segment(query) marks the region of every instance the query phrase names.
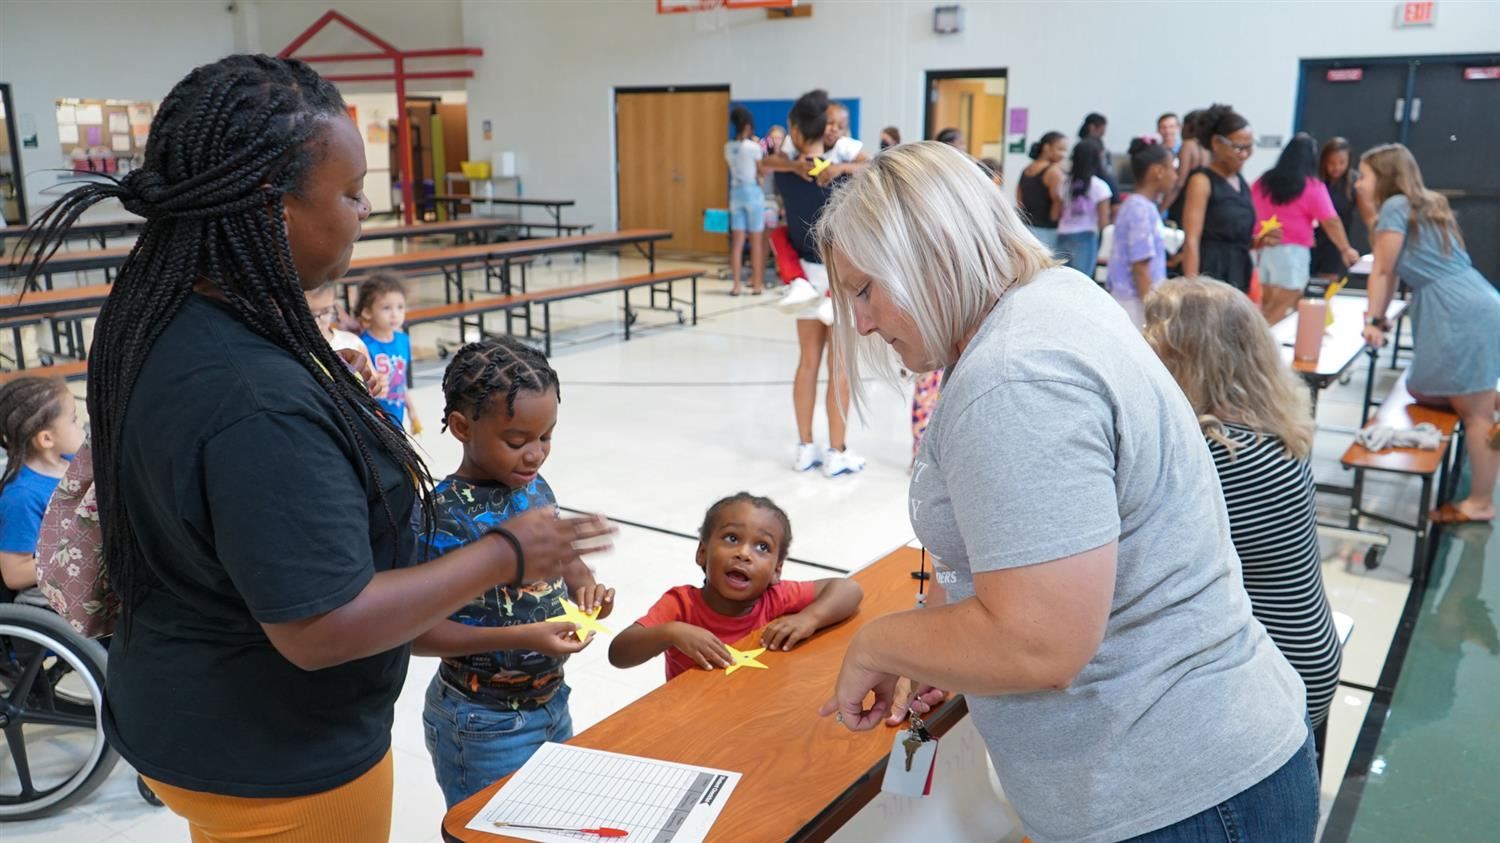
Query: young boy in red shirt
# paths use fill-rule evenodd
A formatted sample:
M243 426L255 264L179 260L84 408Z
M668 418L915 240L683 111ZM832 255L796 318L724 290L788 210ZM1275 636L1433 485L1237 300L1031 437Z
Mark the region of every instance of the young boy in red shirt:
M824 627L846 619L857 610L863 591L855 581L837 577L813 581L781 581L781 572L792 536L787 514L771 500L743 492L716 502L709 510L702 525L696 559L706 576L702 587L683 585L671 589L637 622L614 638L608 654L614 667L633 667L665 652L668 680L695 666L707 670L729 667L734 662L726 646L764 625L760 645L772 650L789 650Z

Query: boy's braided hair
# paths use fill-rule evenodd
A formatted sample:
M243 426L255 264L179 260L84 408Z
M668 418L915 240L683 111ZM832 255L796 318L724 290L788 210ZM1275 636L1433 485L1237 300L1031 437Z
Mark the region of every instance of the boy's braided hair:
M540 392L555 390L560 401L560 383L557 375L542 352L512 337L470 343L459 350L445 371L442 383L445 400L443 430L447 430L447 418L456 410L471 419L480 418L488 410L492 398L499 394L504 394L507 415L514 416L516 397L522 390Z

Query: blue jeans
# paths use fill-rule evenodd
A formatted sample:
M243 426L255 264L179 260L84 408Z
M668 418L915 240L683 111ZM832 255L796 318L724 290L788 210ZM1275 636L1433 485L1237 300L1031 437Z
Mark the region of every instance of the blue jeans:
M1099 235L1097 231L1086 231L1082 232L1060 233L1057 239L1057 250L1058 256L1066 259L1066 265L1075 269L1093 279L1098 257Z
M1309 729L1306 743L1290 760L1274 773L1257 784L1214 807L1167 827L1131 839L1124 843L1312 843L1315 837L1319 814L1320 780L1314 746L1313 731Z
M423 714L425 741L432 760L437 780L449 808L494 782L516 771L547 741L564 742L573 736L573 728L568 703L570 689L565 683L547 704L537 709L513 711L497 709L473 702L448 686L435 676L428 689Z
M1028 226L1029 230L1042 244L1055 253L1058 245L1058 235L1056 227L1046 228Z

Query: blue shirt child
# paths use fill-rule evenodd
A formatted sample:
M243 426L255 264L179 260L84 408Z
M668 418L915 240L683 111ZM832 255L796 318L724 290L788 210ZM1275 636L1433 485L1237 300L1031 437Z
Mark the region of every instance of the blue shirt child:
M399 428L403 424L406 407L412 357L410 337L406 332L396 331L391 341L385 342L378 339L368 332L364 332L361 337L369 352L373 366L388 378L389 388L387 396L378 402Z

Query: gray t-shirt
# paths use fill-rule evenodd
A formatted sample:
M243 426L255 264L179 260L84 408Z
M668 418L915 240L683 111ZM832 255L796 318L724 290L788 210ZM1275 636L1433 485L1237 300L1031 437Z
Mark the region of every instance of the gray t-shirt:
M1119 540L1115 587L1105 636L1097 652L1066 691L967 698L1007 793L1036 843L1116 841L1170 825L1224 801L1277 771L1306 741L1304 686L1250 611L1214 465L1188 401L1120 307L1081 273L1061 268L1046 271L1003 297L949 373L915 465L909 507L917 537L938 560L935 569L951 603L974 597L973 574L1049 562Z

